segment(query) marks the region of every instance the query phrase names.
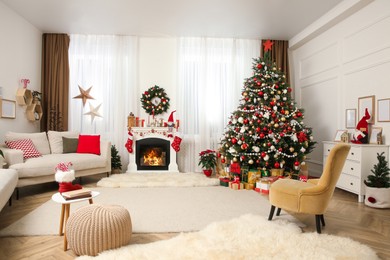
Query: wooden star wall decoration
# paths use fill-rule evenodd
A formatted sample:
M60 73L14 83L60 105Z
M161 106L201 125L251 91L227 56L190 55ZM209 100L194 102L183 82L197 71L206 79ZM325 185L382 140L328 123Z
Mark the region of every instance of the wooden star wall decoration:
M102 117L102 116L98 111L100 108L101 104L99 104L96 108L90 103L89 102L90 111L86 113L83 114L86 115L90 115L91 117L91 122L93 122L95 117Z
M73 99L82 99L83 104L83 108L84 107L87 100L88 99L95 99L88 93L91 91L92 87L92 85L89 89L85 90L79 86L78 85L80 92L81 93L77 96L73 97Z

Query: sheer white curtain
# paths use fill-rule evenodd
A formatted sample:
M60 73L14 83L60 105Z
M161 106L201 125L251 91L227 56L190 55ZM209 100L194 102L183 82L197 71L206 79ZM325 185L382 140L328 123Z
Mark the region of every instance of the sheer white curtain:
M228 117L238 106L244 79L252 75L252 59L260 56L260 40L202 38L178 38L178 76L177 103L178 117L182 119L180 129L183 135L183 139L179 156L179 167L181 171L186 172L199 171L198 162L198 152L208 148L215 150L219 148L220 139L228 122Z
M70 35L69 59L70 67L70 98L69 129L77 131L81 133L100 134L102 139L109 141L116 146L121 156L123 166L126 167L128 160L128 153L124 146L127 139L127 117L129 112L136 111L136 106L137 98L132 94L137 92L136 84L138 71L137 67L138 43L138 38L130 36L107 36L85 35ZM81 99L72 99L80 93L78 86L86 90L92 86L89 94L95 99L88 99L84 108ZM90 115L84 115L91 110L89 103L95 108L101 104L98 111L103 117L97 117L92 121Z

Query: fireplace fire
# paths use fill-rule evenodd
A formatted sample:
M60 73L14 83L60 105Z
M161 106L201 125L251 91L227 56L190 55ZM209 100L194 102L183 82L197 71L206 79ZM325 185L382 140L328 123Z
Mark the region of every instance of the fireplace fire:
M159 138L146 138L144 139L136 141L136 156L137 170L144 170L148 171L159 170L168 170L170 162L170 141Z
M165 166L166 160L166 152L163 152L161 148L148 148L143 154L141 160L141 166Z

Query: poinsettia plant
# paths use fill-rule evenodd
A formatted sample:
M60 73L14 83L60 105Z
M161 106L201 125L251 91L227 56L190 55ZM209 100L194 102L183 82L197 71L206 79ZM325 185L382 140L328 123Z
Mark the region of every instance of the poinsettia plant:
M200 157L198 165L200 165L205 169L211 169L215 167L217 162L216 159L216 152L213 150L208 149L204 151L201 151L199 154Z

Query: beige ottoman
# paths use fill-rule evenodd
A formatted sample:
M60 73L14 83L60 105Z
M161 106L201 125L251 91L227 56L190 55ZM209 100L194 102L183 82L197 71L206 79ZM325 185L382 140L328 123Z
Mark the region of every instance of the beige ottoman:
M66 232L69 248L73 250L76 255L86 255L95 256L99 253L106 250L118 248L129 243L132 233L132 225L129 212L124 207L116 205L104 205L92 204L81 208L71 214L66 224Z

